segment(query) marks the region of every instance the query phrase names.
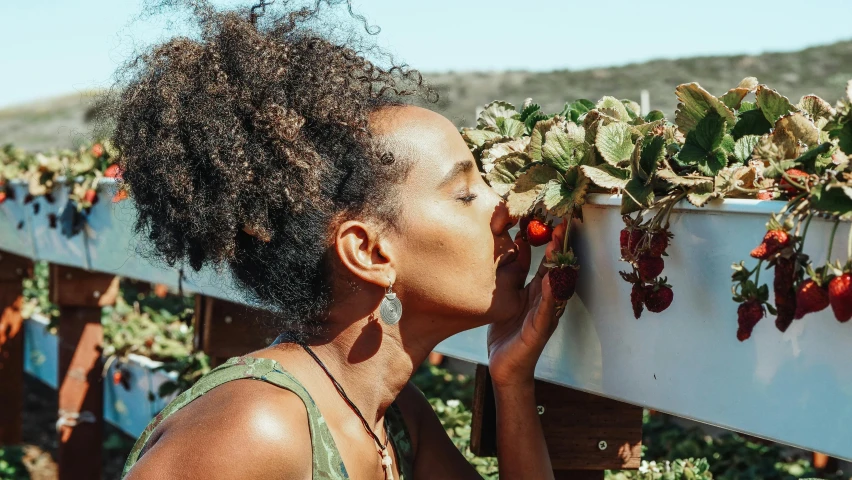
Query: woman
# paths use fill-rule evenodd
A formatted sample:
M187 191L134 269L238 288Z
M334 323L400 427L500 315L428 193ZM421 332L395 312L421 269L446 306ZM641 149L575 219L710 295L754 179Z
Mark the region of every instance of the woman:
M543 265L530 285L523 286L530 267L530 245L507 232L514 224L502 200L483 180L472 156L453 124L438 114L399 101L413 92L430 94L414 70L373 66L353 46L328 41L313 30L318 7L265 18L258 29L244 15L191 3L202 31L199 39L175 38L131 62L119 99L114 140L122 152L124 179L138 207L137 229L148 234L159 256L171 265L187 260L197 271L205 262L227 265L244 293L278 312L286 340L221 365L163 411L140 438L124 469L128 480L193 478L312 479L471 479L479 476L449 440L425 398L408 380L437 343L459 332L490 323L488 346L497 410L499 466L502 479L547 479L553 475L534 400L533 370L564 306L554 301ZM565 228L557 228L548 252L560 245Z

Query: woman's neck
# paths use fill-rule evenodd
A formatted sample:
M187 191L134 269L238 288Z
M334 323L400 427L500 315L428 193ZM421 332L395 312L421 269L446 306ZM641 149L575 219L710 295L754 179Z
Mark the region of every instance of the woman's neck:
M374 314L358 321L346 324L331 321L327 323L326 333L319 338L307 343L325 365L368 422L373 422L377 430L387 409L405 386L415 371L441 339L430 339L423 335L416 339L400 338L400 328L385 325Z

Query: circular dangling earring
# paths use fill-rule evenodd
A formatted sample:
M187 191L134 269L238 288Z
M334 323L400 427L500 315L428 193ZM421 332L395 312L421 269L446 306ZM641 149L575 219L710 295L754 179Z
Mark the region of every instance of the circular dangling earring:
M385 295L380 304L380 316L383 322L388 325L394 325L399 322L402 315L402 305L400 301L392 290L393 282L390 282Z

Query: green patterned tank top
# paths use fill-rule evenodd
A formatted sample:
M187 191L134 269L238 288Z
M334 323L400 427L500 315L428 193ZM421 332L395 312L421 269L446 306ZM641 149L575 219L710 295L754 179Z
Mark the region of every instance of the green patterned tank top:
M127 460L122 475L123 479L140 457L141 452L159 424L171 415L217 386L239 379L252 379L267 382L288 390L300 397L307 410L313 451L312 476L313 480L344 480L350 478L324 418L307 390L275 360L247 356L231 358L226 362L208 373L189 389L181 394L152 419L135 444ZM401 413L396 404L392 404L385 414L386 428L396 454L396 463L400 468L400 480L413 478L412 468L413 462L411 441Z

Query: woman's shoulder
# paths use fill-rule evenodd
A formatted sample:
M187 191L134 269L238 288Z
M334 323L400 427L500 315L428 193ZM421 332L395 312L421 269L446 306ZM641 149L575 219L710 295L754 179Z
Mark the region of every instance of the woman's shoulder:
M310 428L305 404L298 394L274 384L251 377L232 379L206 391L167 416L155 429L128 475L128 479L151 478L185 478L190 471L189 477L214 478L310 478L312 469L312 449Z

